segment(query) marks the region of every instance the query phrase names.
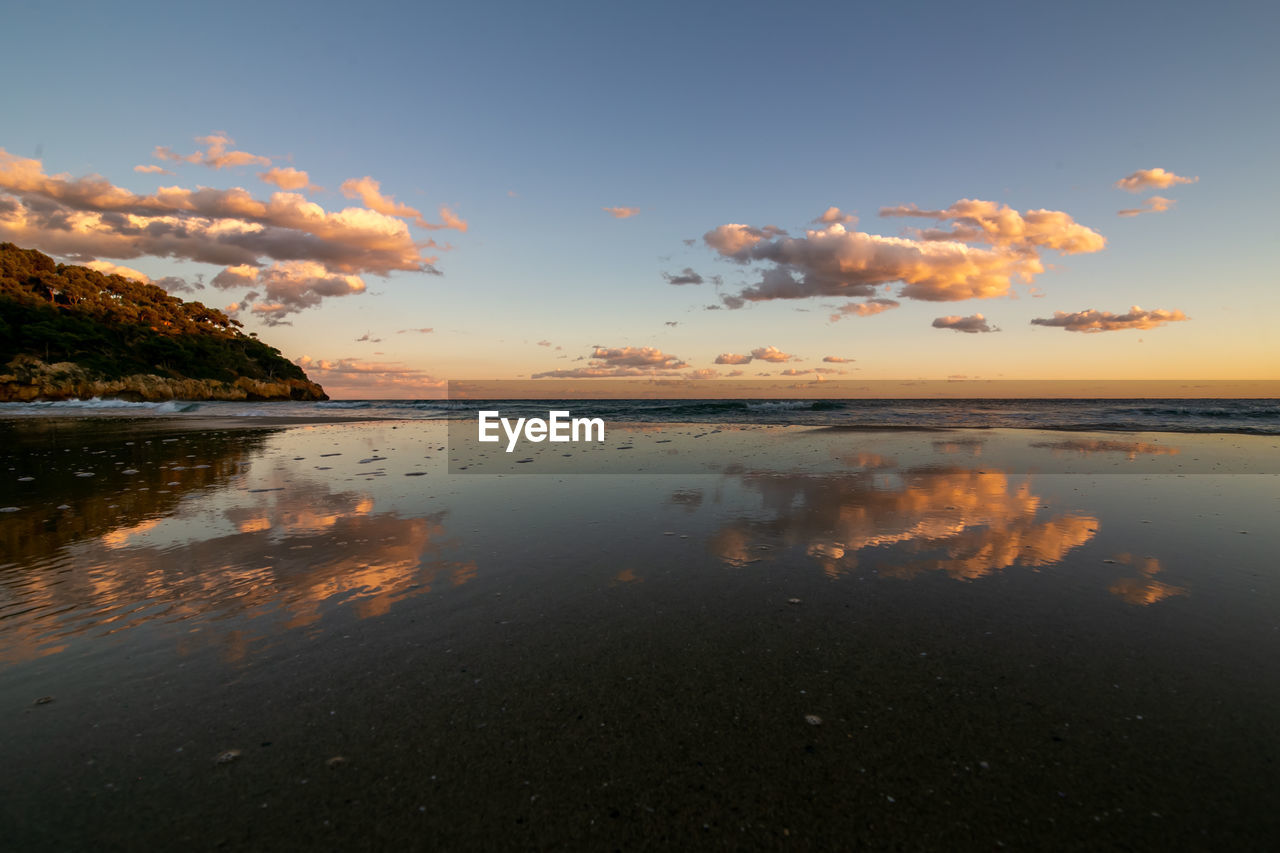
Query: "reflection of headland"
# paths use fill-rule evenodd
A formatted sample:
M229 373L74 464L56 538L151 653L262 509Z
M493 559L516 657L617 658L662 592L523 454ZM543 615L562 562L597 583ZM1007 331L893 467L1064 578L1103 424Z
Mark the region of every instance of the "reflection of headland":
M7 564L26 565L45 558L70 544L150 522L173 512L186 495L224 485L261 452L268 438L278 430L232 430L219 432L143 433L125 431L118 425L98 425L93 431L80 424L51 421L22 425L22 431L7 423L4 436L13 440L0 462L33 479L27 482L6 482L0 489L0 504L21 507L0 519L0 553Z
M27 574L5 591L23 612L6 630L0 661L12 662L61 651L73 637L89 632L108 633L154 620L190 622L186 644L196 640L225 644L232 657L246 655L256 641L283 627L286 631L316 622L327 609L348 606L358 618L382 615L398 600L429 591L436 585L461 586L476 575L475 562L445 560L441 553L449 547L443 524L444 512L409 518L374 511L374 500L359 492L332 492L324 484L302 481L283 490L247 495L248 500L222 513L229 527L195 539L182 519L151 519L107 532L93 540L69 547L66 556L77 567L74 573L57 572L57 564ZM176 525L183 541L173 545Z
M833 578L857 567L857 552L872 548L892 549L882 562L881 574L906 578L925 571L943 571L957 579L974 579L1014 565L1045 566L1060 562L1069 551L1092 539L1100 524L1096 517L1068 512L1045 520L1038 516L1043 500L1033 492L1028 477L1016 480L1001 472L948 468L906 470L892 474L873 472L831 476L741 474L742 482L762 495L762 508L772 517L739 521L722 528L711 540L711 549L727 562L737 566L771 557L776 547L801 546Z

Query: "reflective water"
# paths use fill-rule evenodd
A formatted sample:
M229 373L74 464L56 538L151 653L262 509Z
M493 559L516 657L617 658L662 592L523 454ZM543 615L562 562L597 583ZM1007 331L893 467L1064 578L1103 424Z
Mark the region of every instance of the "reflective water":
M663 474L572 476L554 467L548 446L518 475L453 474L444 423L381 423L168 433L162 427L51 422L5 426L0 531L0 735L12 771L0 787L0 820L30 844L113 836L121 845L171 832L235 845L300 834L316 843L366 836L373 819L396 839L424 829L441 845L517 839L542 845L617 838L592 827L629 819L623 838L646 838L659 811L676 839L806 833L815 844L854 838L962 831L978 843L1042 841L1051 824L1083 844L1184 837L1201 829L1204 803L1235 809L1234 840L1260 838L1272 820L1259 793L1275 782L1280 685L1276 678L1280 478L1274 473L1280 454L1272 438L968 432L882 434L796 429L668 427L610 434L656 464L674 449L701 464ZM102 797L158 810L154 828L124 820ZM230 817L265 803L242 834Z

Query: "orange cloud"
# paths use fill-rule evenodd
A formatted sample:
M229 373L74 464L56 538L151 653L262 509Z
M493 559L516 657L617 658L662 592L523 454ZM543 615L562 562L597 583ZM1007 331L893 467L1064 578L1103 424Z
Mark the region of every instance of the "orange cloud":
M595 347L587 367L555 370L535 374L530 378L598 378L644 376L673 376L680 375L677 371L688 366L687 362L652 347L631 347L613 348Z
M236 279L236 284L251 283L263 289L266 297L270 302L253 304L251 310L268 325L278 325L285 322L284 318L305 309L320 304L323 298L361 293L365 290L365 284L359 276L332 273L321 264L310 261L279 262L261 271L248 268L252 273L251 277L243 266L223 270L230 277ZM218 287L236 286L227 282L220 283L221 273L212 283Z
M717 356L715 360L715 364L734 365L746 364L752 362L753 356L733 353L725 353Z
M380 182L368 176L357 179L349 179L343 182L340 188L343 195L349 198L359 198L370 209L388 216L407 218L421 218L421 213L415 208L395 202L392 197L383 195L380 190Z
M981 312L970 316L964 317L954 315L937 318L931 324L935 328L951 329L958 332L969 333L983 333L999 331L998 327L991 326Z
M1184 321L1190 319L1181 311L1145 310L1133 305L1127 314L1114 314L1110 312L1091 310L1069 313L1055 310L1053 318L1035 318L1030 321L1035 325L1064 328L1068 331L1091 333L1129 329L1148 329L1158 327L1170 322Z
M856 360L853 359L836 356L828 355L821 360L826 363L850 363Z
M856 222L856 217L851 215L845 214L837 207L831 205L823 214L811 221L814 224L832 224L836 223L845 224Z
M1185 177L1177 175L1157 166L1156 168L1139 170L1115 182L1115 187L1131 192L1140 192L1150 189L1163 189L1173 185L1194 183L1198 181L1198 177Z
M836 322L847 316L871 316L900 306L901 303L896 300L885 298L871 298L861 302L850 302L840 307L836 313L831 314L829 318L830 322Z
M265 182L275 185L285 190L300 190L313 189L307 172L289 167L274 167L266 171L259 173L258 177Z
M929 301L952 301L1003 296L1008 292L1015 277L1028 283L1045 270L1039 256L1040 248L1052 248L1065 253L1099 251L1106 240L1060 211L1035 210L1022 214L991 202L962 200L946 210L926 211L913 207L885 208L881 213L888 216L923 216L956 221L953 231L928 231L913 238L889 237L848 230L840 222L807 231L805 236L793 238L775 226L760 228L739 224L722 225L703 235L704 242L721 256L745 265L758 262L773 265L764 269L758 282L721 299L728 308L742 308L747 302L829 296L875 298L878 286L901 281L900 297ZM972 242L989 243L989 247L972 246Z
M618 219L625 219L636 215L640 212L639 208L633 207L604 207L603 210Z
M955 223L951 230L926 230L919 235L926 240L957 240L963 242L981 242L996 246L1018 247L1029 250L1033 247L1050 248L1068 254L1097 252L1105 247L1105 238L1091 229L1075 222L1071 216L1063 212L1042 209L1019 212L996 202L971 199L963 199L946 208L939 210L922 210L913 205L881 208L880 215L886 217L906 217L931 218Z
M786 353L773 346L755 348L750 352L753 358L769 362L779 363L791 360L794 356Z
M349 179L341 184L341 191L349 198L359 198L370 209L389 216L413 219L415 224L427 230L455 229L464 233L468 230L469 225L446 206L441 206L439 210L443 223L432 223L425 220L420 211L413 207L396 202L392 197L383 195L380 189L380 182L370 177L366 176L359 179Z
M333 397L376 397L384 399L411 399L438 396L447 386L447 381L436 377L420 369L409 367L399 362L366 362L351 358L342 358L334 360L318 359L305 355L294 360L314 380L322 384Z
M99 256L125 259L149 255L166 256L222 265L256 263L263 257L285 260L308 258L345 272L387 273L394 270L434 271L431 258L421 256L403 221L370 209L352 208L331 212L295 193L276 192L267 201L256 199L242 188L227 189L163 187L150 196L137 195L95 175L74 179L66 175L46 175L39 160L20 158L0 149L0 190L12 196L17 203L0 210L0 237L60 255L87 260Z
M117 265L106 261L94 260L82 265L104 274L109 275L113 274L138 281L144 284L151 284L151 279L143 273L129 267Z
M226 149L235 142L224 133L218 132L205 137L199 137L195 140L206 145L206 150L187 155L178 155L166 146L157 146L154 150L154 154L158 159L199 164L216 169L246 165L255 165L270 166L269 158L240 151Z
M17 157L0 148L0 238L81 262L154 256L189 260L228 268L213 280L220 288L248 283L257 276L244 273L275 263L269 281L299 280L299 263L307 263L305 277L315 282L302 290L315 296L363 291L359 273L386 275L394 270L435 272L434 257L426 257L403 220L369 208L352 207L330 212L295 192L275 192L265 201L238 187L229 189L162 187L149 195L138 195L95 175L78 178L45 174L41 161ZM293 286L273 302L277 310L261 305L255 308L271 318L319 302L309 296L300 300ZM155 282L169 291L193 289L184 281L171 277Z
M419 221L419 225L429 230L450 229L454 229L465 233L469 227L468 223L460 218L449 208L442 205L439 209L439 214L442 220L442 224L438 225L433 225Z
M1151 196L1143 201L1142 206L1138 208L1126 209L1118 211L1118 215L1124 217L1130 217L1139 215L1145 213L1160 212L1164 212L1172 208L1177 201L1159 196Z
M153 173L173 176L175 173L158 165L136 165L132 169L138 173Z

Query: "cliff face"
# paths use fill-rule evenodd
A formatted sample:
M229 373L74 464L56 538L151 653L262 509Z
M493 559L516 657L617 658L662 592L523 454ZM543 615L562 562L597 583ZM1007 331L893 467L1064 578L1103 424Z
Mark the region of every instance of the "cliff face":
M304 379L258 380L241 377L232 382L208 379L187 379L138 374L108 379L95 374L72 362L49 364L27 356L18 356L0 374L0 402L21 402L100 398L153 402L172 400L281 401L287 400L316 401L330 399L319 385Z

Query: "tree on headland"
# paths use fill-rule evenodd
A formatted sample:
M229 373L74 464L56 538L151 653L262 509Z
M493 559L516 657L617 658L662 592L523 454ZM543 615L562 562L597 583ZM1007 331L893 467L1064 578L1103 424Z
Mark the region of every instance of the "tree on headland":
M61 264L39 252L0 242L0 367L25 354L48 363L71 362L110 379L141 373L165 377L233 381L240 377L263 381L307 379L303 370L282 356L278 350L241 331L240 322L199 302L186 302L159 287L76 265Z

